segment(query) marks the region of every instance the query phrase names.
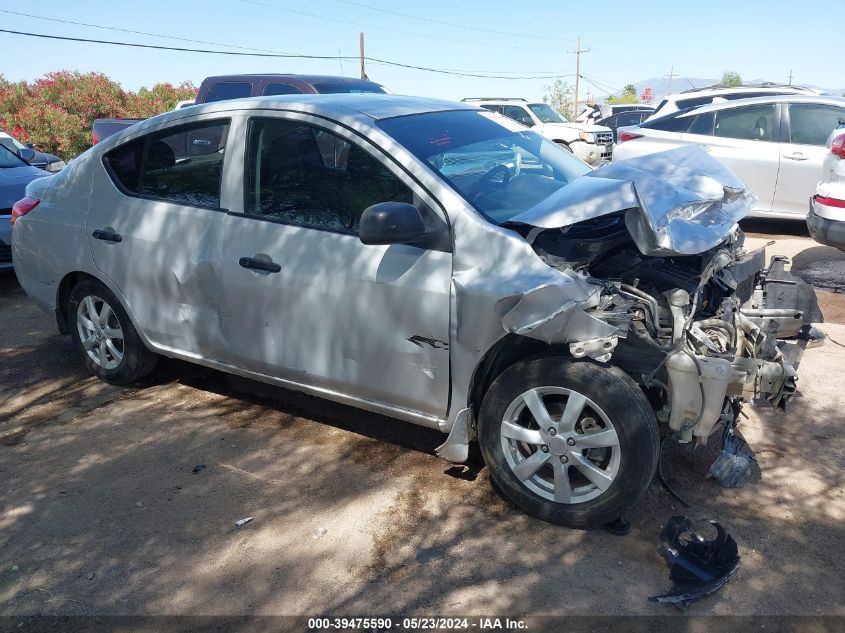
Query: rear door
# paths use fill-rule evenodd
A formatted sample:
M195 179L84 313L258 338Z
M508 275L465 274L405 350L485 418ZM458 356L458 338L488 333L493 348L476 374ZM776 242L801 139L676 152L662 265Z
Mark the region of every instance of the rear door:
M780 146L781 164L773 206L774 211L803 218L807 213L809 199L815 191L816 184L821 178L823 160L829 152L825 145L828 137L841 121L845 121L845 108L831 105L807 103L784 103L786 125Z
M248 120L245 152L243 213L228 213L219 248L219 265L225 290L221 297L227 353L222 360L248 370L437 417L445 416L449 389L449 325L452 259L448 247L424 248L408 245L363 245L356 233L361 212L372 204L389 201L411 202L421 210L428 226L449 231L440 213L433 210L434 201L385 155L353 133L329 122L300 114L270 113Z
M216 309L218 286L208 252L225 214L220 208L221 182L226 144L230 122L227 117L165 128L120 145L105 155L102 167L94 170L91 199L86 220L86 227L95 265L119 288L142 329L151 341L162 346L205 356L213 356L213 342L219 339L219 317Z
M775 127L776 121L774 104L758 104L714 111L695 115L683 136L685 142L699 145L714 157L727 165L758 197L758 204L753 212L765 214L771 211L780 160L780 154Z

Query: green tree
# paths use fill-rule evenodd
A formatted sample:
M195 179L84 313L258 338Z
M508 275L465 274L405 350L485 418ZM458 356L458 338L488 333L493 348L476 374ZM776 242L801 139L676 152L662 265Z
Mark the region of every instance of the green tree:
M608 104L632 104L640 102L634 84L627 84L623 89L622 94L617 96L616 95L608 97L605 101Z
M727 87L738 86L742 85L742 80L741 76L738 72L732 71L724 71L719 85Z
M574 118L573 108L574 104L574 89L568 83L558 79L552 86L546 85L544 88L545 93L543 97L543 102L548 104L570 121Z

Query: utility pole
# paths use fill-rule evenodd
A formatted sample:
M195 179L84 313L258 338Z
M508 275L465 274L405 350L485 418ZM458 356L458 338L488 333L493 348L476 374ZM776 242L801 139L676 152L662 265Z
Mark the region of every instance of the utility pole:
M365 64L364 41L364 33L360 31L359 38L360 60L360 79L368 79L365 70Z
M789 76L789 82L788 82L790 86L792 85L793 77L793 73L792 69L790 69Z
M580 65L580 54L590 52L590 49L582 50L581 47L581 39L579 35L576 41L576 49L567 52L571 54L575 53L576 59L576 67L575 90L574 98L573 117L574 119L579 114L578 110L579 96Z
M672 94L672 81L674 76L678 76L673 72L673 66L674 65L670 66L670 72L667 76L669 81L668 82L668 94Z

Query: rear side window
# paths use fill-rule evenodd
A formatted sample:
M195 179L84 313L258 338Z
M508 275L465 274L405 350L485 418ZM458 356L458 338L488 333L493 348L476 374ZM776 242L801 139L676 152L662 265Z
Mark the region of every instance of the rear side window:
M302 94L302 91L292 85L280 83L271 83L266 85L262 93L264 96L298 94Z
M669 115L669 116L653 120L642 124L642 127L657 130L671 132L685 132L690 122L690 117L680 117Z
M278 119L252 119L249 128L246 167L246 213L290 224L346 233L357 234L361 213L372 204L390 201L413 203L414 197L410 189L377 160L362 148L321 128L300 122Z
M686 131L690 134L707 135L712 137L714 129L714 123L715 117L714 113L710 112L692 117L692 122Z
M790 130L790 143L824 146L832 131L838 127L841 122L845 122L845 108L819 104L789 104Z
M139 193L141 165L145 140L141 138L122 145L111 151L105 155L104 161L112 177L124 191L135 194Z
M375 83L321 82L313 82L313 87L317 93L325 94L346 93L385 93L383 87Z
M120 146L106 154L104 161L112 178L124 192L194 206L218 208L220 203L220 190L224 153L229 121L217 120L172 128L140 138Z
M719 137L746 140L771 141L774 116L774 104L739 107L716 112L714 132L714 136Z
M252 84L248 82L221 82L210 87L205 97L205 102L212 102L224 100L242 98L250 96L252 91Z

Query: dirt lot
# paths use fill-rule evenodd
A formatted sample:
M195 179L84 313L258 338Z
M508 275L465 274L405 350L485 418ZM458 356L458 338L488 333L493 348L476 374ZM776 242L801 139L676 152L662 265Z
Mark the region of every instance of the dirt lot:
M361 614L411 612L426 614L662 614L668 609L645 600L670 588L665 565L655 550L661 524L684 509L656 483L629 517L635 527L627 537L563 529L526 517L499 499L477 457L469 469L450 469L432 453L440 434L390 419L174 361L164 361L147 383L129 388L110 387L87 376L68 339L59 335L51 318L30 304L10 273L0 276L0 614ZM672 448L665 462L666 475L692 504L690 517L718 519L739 541L743 563L735 579L721 592L690 607L693 614L845 614L845 587L841 567L845 529L845 390L840 388L845 347L833 343L808 352L801 367L800 393L786 415L749 407L743 430L758 455L759 475L742 490L728 490L703 477L713 453ZM814 243L794 234L752 237L759 242L778 240L772 251L796 255L795 266L812 272L820 286L842 290L845 255ZM826 291L822 301L830 323L823 327L831 337L845 344L845 296ZM233 522L249 515L255 520L238 529Z

